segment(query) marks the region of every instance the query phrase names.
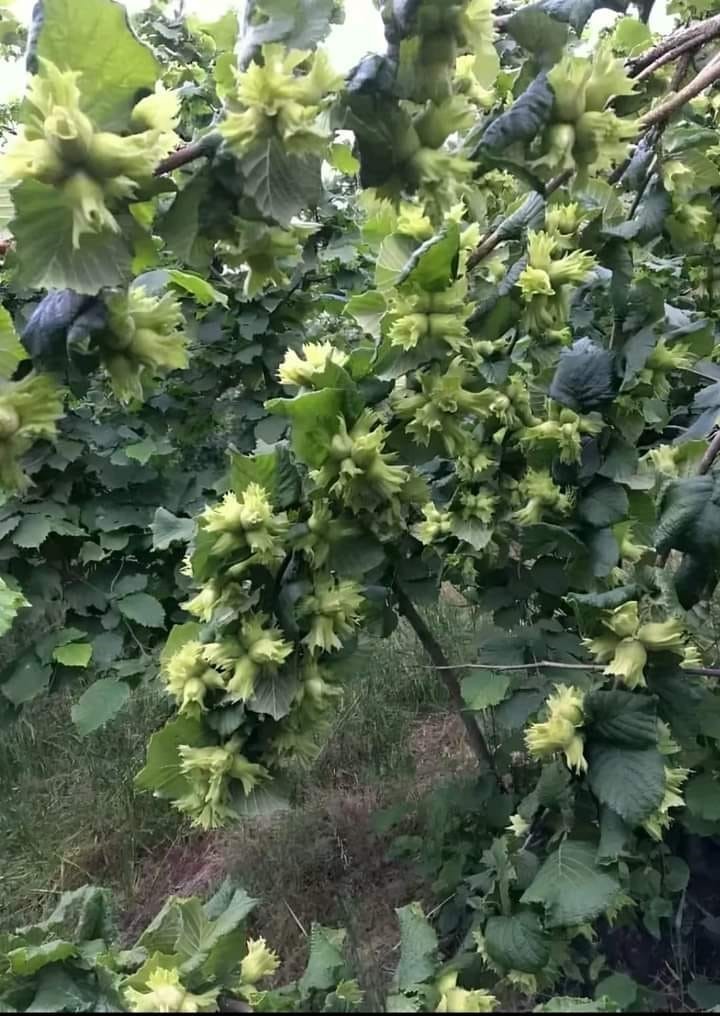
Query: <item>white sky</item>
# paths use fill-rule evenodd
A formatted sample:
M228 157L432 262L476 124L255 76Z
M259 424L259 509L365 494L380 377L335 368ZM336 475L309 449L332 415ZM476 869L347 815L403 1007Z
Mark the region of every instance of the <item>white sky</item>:
M345 0L345 21L343 25L334 26L328 40L328 48L332 56L333 65L344 74L368 52L384 52L385 45L381 17L371 0ZM199 15L205 21L211 21L217 18L230 7L242 8L245 0L185 0L185 12ZM0 64L0 103L21 94L23 89L24 73L22 60L15 65L8 66ZM653 31L667 32L673 21L666 13L666 0L657 0L648 24ZM20 20L29 20L34 0L2 0L3 5L10 8ZM595 12L588 25L591 34L613 21L619 16L606 8ZM147 0L123 0L130 11L138 11L149 5Z

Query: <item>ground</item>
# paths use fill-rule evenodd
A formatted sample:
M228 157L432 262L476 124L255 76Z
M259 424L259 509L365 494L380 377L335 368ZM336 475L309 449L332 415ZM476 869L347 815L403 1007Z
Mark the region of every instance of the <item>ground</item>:
M349 684L344 707L314 767L297 775L294 810L273 818L210 834L194 832L164 803L134 792L132 778L141 765L148 736L167 715L168 705L151 674L146 687L136 690L125 713L105 730L83 740L73 733L68 712L77 692L73 689L35 703L0 742L0 770L7 776L0 789L0 931L37 916L61 891L88 882L113 886L122 907L122 932L128 941L147 924L170 893L205 895L228 875L262 901L256 912L254 932L263 934L284 957L283 975L296 975L306 960L306 938L313 921L345 928L367 991L378 990L395 959L398 936L394 908L415 899L431 899L430 889L410 863L388 856L393 834L376 832L376 815L399 802L415 800L453 776L475 767L458 717L448 712L444 691L410 631L402 626L389 642L373 641L360 656L361 666ZM471 636L477 620L461 603L448 603L433 616L434 628L454 646Z

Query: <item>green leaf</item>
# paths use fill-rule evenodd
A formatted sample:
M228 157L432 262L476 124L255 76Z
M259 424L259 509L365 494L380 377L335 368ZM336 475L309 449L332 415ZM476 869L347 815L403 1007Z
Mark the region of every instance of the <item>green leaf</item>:
M12 538L16 546L27 549L38 549L51 532L52 524L50 519L42 515L27 515L21 522L15 531Z
M269 412L288 417L292 420L292 443L294 452L302 462L311 467L320 467L328 456L331 439L339 431L339 419L345 404L345 394L340 388L326 388L319 391L309 392L299 395L292 399L272 399L265 404Z
M652 45L652 34L647 24L634 17L627 16L617 20L612 33L612 39L613 49L629 56L636 56L647 49Z
M345 312L353 317L365 332L377 339L380 337L380 324L387 310L385 299L381 292L370 290L370 291L352 296L345 306Z
M644 367L658 340L658 336L652 326L648 326L641 329L625 342L620 351L620 359L623 366L623 387L630 385L638 374Z
M550 955L550 937L543 927L537 914L530 911L522 911L510 916L498 916L489 918L484 930L484 947L491 959L501 967L507 970L518 970L531 973L539 971L547 965Z
M375 283L380 291L393 288L404 271L407 264L415 249L415 244L410 238L391 233L382 242L377 258L375 273Z
M510 108L491 122L482 135L482 146L494 152L499 152L516 142L528 141L538 136L551 118L555 97L544 73L538 75L516 100Z
M717 1011L717 1007L720 1006L720 984L712 982L707 978L703 976L694 977L688 988L688 992L692 999L697 1004L701 1011Z
M68 68L81 72L80 86L84 111L103 129L120 130L127 127L131 110L141 90L152 91L163 69L150 50L140 42L131 30L123 6L110 0L42 0L42 23L35 43L33 55L52 61L62 69Z
M313 156L300 157L288 154L281 140L272 135L268 140L260 142L239 160L238 165L243 178L243 195L254 202L262 216L270 219L285 227L289 226L292 218L305 207L317 205L321 196L320 161Z
M196 524L194 519L188 518L179 518L162 506L156 509L151 529L153 536L153 550L167 550L173 543L189 543L194 536Z
M608 576L619 561L620 553L618 542L611 528L605 528L590 531L587 537L587 548L590 558L593 575L598 578L603 578Z
M9 951L7 956L12 972L19 976L31 976L48 964L63 961L77 955L77 947L71 943L57 939L38 945L28 945Z
M297 985L304 996L311 991L326 991L334 987L342 977L345 966L345 961L343 951L347 934L344 929L332 929L313 923L310 938L310 952L307 966Z
M268 817L288 810L290 805L287 793L278 779L274 779L272 783L255 787L248 796L241 792L233 795L233 805L238 818L242 818L255 820Z
M229 10L219 18L211 22L202 21L198 16L190 15L185 19L189 30L194 33L199 32L210 36L215 43L218 52L234 51L238 36L238 13L234 10Z
M96 730L115 717L128 700L130 692L129 686L123 681L108 678L99 680L87 688L76 704L72 708L72 719L79 734L83 737Z
M579 501L577 507L577 515L582 521L596 529L602 529L622 520L627 516L629 506L627 494L623 486L608 480L596 480L587 490Z
M353 154L351 148L347 145L339 143L335 143L330 146L328 160L333 167L343 174L353 176L359 172L360 168L360 162Z
M189 641L197 639L200 633L201 627L198 622L191 621L180 625L174 625L169 634L160 656L161 663L165 663L173 655Z
M596 848L592 843L566 840L548 857L530 886L521 897L521 903L536 903L544 906L549 927L582 924L592 920L613 904L620 892L620 886L613 878L598 869L595 862Z
M587 338L581 338L561 352L556 370L549 391L550 397L577 412L586 413L603 407L614 399L616 388L613 357L607 350Z
M168 271L169 282L195 297L196 301L201 305L206 306L212 303L219 303L226 308L228 304L228 297L219 291L206 280L197 275L175 269Z
M47 690L52 674L52 667L45 665L41 665L34 655L26 655L16 664L9 677L0 687L3 694L13 705L18 706L31 701Z
M138 592L125 597L117 602L117 608L125 617L146 627L161 628L165 626L165 611L161 603L152 596L146 593Z
M505 699L510 685L510 676L508 672L477 671L462 680L461 685L462 697L467 706L474 711L480 711L496 706Z
M386 561L386 552L384 547L379 541L369 534L363 534L339 539L332 543L328 563L330 569L345 576L360 578L379 567Z
M589 692L584 699L585 727L592 736L621 747L642 748L657 746L657 717L656 700L652 696L618 690Z
M483 550L492 541L493 530L476 519L465 520L456 515L452 522L452 531L453 535L467 543L476 551Z
M720 785L710 772L705 772L691 777L685 788L684 795L687 808L695 815L710 822L720 820Z
M93 649L92 644L85 642L77 642L56 647L53 651L52 655L54 660L59 663L66 666L84 668L88 665L92 657Z
M181 772L179 750L179 746L203 747L211 743L211 734L198 719L179 716L150 737L146 765L137 776L135 782L137 787L142 790L151 790L159 797L164 798L177 799L187 792L188 785L186 776Z
M334 8L333 0L263 0L259 7L265 16L264 20L251 24L243 38L239 59L240 66L246 60L256 47L268 42L283 41L289 48L304 49L311 49L324 39L330 28Z
M20 284L35 289L71 289L78 293L97 294L102 288L120 285L130 279L130 253L120 235L107 231L83 235L75 249L72 242L73 222L72 211L55 188L32 180L26 180L12 191L16 214L11 226L16 242Z
M177 196L168 210L159 220L157 230L173 253L184 263L198 267L209 263L209 257L205 248L205 241L198 238L201 207L207 196L210 183L210 179L207 170L201 170L188 182Z
M568 36L567 28L541 9L541 5L530 5L514 12L505 22L506 30L522 48L538 56L544 66L550 67L559 59Z
M395 284L399 286L406 283L428 291L444 290L454 279L457 271L460 238L459 229L456 223L452 223L435 236L428 240L415 250L406 263Z
M589 785L596 797L614 811L631 826L639 825L657 810L663 799L665 791L665 776L663 756L655 749L631 749L598 742L591 743L587 751L589 766Z
M544 1003L535 1007L533 1012L560 1013L564 1012L571 1013L580 1013L617 1012L618 1008L612 1000L605 998L595 1000L582 997L556 996Z
M598 982L595 989L595 995L596 999L608 998L617 1004L621 1011L628 1011L635 1002L638 994L638 985L634 980L625 974L617 973L609 976Z
M289 713L291 704L297 693L299 685L298 677L289 668L284 668L269 675L262 677L256 686L254 694L248 703L248 707L256 713L269 715L275 720L279 720Z
M19 610L30 605L22 593L18 590L11 588L0 576L0 637L6 634L10 629Z
M300 479L286 444L275 446L272 452L264 454L247 455L231 454L230 461L229 486L239 496L250 483L257 483L266 490L274 505L279 509L285 509L296 503L300 495Z
M28 359L28 354L17 337L11 315L4 307L0 306L0 378L10 379L20 361Z
M425 981L434 974L438 961L438 941L436 933L425 916L419 903L411 903L396 910L400 926L401 947L400 960L392 983L401 991L405 991Z
M623 850L632 834L630 827L611 809L603 804L600 814L600 830L601 836L597 854L597 859L600 864L614 862Z
M190 973L207 962L213 952L230 936L237 931L254 908L258 901L241 889L235 891L226 907L215 920L210 920L200 900L195 898L177 900L176 904L180 917L180 927L173 951L183 959L182 968L184 972Z

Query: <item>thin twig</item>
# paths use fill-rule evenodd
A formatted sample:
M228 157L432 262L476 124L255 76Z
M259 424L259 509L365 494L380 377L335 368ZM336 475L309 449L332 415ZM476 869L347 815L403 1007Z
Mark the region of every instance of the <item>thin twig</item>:
M720 36L720 14L677 31L668 36L653 47L637 57L629 61L629 76L634 77L639 77L641 72L651 65L668 52L682 52L686 43L693 42L698 46L711 39Z
M154 176L160 176L171 172L178 168L203 157L210 156L217 148L221 140L220 134L211 133L196 141L185 145L173 152L159 163L154 171Z
M460 682L455 667L449 664L444 652L425 622L418 613L409 597L397 582L395 588L399 610L409 623L432 662L435 670L441 672L453 706L461 717L466 729L469 741L477 758L485 763L490 771L499 780L492 752L478 724L476 717L466 710L460 687Z
M720 452L720 430L718 430L709 445L701 460L698 469L698 475L704 475L708 473Z
M471 271L502 241L504 228L508 219L504 219L495 229L484 237L468 257L467 264L467 271ZM544 189L543 196L547 197L569 181L573 170L566 170L548 182Z
M680 108L720 78L720 54L716 54L710 62L681 90L672 95L662 103L643 116L641 121L645 128L664 121Z
M536 661L532 663L518 664L506 664L458 663L439 665L433 665L432 669L441 671L446 670L483 670L499 672L505 672L540 669L554 669L572 671L605 671L606 665L602 664L588 663L571 664L552 661ZM683 672L691 675L702 676L720 677L720 668L703 667L682 668Z
M692 39L687 41L676 49L670 50L659 57L656 61L645 68L635 76L635 80L642 81L653 74L662 67L683 55L685 55L689 58L690 53L705 44L709 40L705 39L698 41ZM720 27L717 33L720 34Z
M282 899L291 916L297 925L304 937L308 938L308 933L307 931L289 903L286 899Z

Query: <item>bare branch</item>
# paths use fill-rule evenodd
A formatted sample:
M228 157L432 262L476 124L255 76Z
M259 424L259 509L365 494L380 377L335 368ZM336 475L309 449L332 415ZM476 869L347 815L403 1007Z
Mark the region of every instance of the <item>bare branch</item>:
M469 741L477 758L485 763L490 771L499 780L492 753L474 715L468 712L461 694L459 678L454 667L450 665L441 647L425 622L418 613L410 599L398 583L395 589L400 612L410 624L423 647L433 663L433 669L439 671L448 690L452 704L459 714L465 726Z
M551 661L536 661L528 664L499 664L463 663L448 664L444 666L436 665L430 669L443 670L482 670L500 672L506 672L541 669L550 669L570 671L606 671L606 664L580 663L574 664ZM683 672L691 675L720 677L720 668L704 667L682 668Z
M210 156L217 148L221 139L219 135L211 133L197 141L184 145L161 161L154 170L154 175L159 176L169 173L180 167L203 157Z
M676 111L720 78L720 54L716 54L714 58L682 89L671 96L658 106L642 117L641 122L645 128L665 121Z
M695 48L716 37L720 37L720 14L706 20L674 32L649 50L629 62L629 75L641 79L641 75L644 70L654 64L662 57L671 52L678 54L685 51L686 44L693 44L688 48Z

